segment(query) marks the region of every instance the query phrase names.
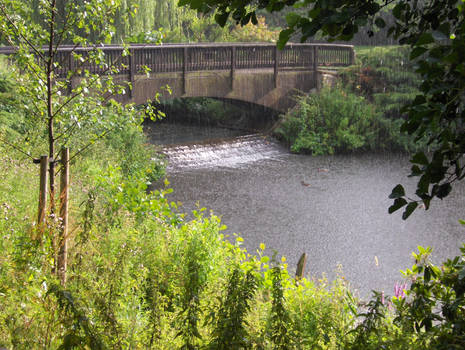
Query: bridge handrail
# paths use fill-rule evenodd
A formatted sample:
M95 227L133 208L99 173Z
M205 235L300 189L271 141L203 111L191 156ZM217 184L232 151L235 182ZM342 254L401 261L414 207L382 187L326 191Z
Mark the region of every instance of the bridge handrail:
M145 44L136 44L126 47L117 45L105 45L85 47L67 46L61 46L58 50L58 59L60 63L56 73L60 76L65 76L70 70L75 71L79 69L98 74L116 74L107 69L108 65L115 66L117 74L129 74L133 76L143 71L143 66L147 66L154 73L183 72L213 70L255 69L268 68L274 68L275 72L282 69L316 69L320 66L346 66L354 64L354 50L352 45L303 43L290 43L281 51L277 50L276 45L267 43L201 43L199 44L165 44L161 45ZM102 49L105 54L106 64L91 64L89 60L76 60L72 53L78 54L84 57L95 49ZM0 47L0 54L12 55L17 51L15 47ZM123 57L122 53L127 48L132 55ZM42 51L47 53L48 49L43 47Z

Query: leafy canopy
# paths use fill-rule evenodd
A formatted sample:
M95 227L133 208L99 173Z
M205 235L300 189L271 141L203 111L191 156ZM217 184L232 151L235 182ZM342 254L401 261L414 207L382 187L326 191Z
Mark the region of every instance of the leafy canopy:
M302 42L318 34L330 41L337 40L349 40L363 27L368 29L368 35L372 35L374 30L388 26L381 13L387 11L393 18L387 32L402 44L410 46L410 59L416 63L418 72L422 78L420 92L413 101L405 106L402 111L408 115L401 128L403 132L416 136L416 141L426 136L430 153L418 152L411 159L412 166L410 176L419 177L414 198L408 197L401 185L396 186L389 198L394 199L394 203L389 209L389 213L405 207L403 218L407 219L422 201L427 210L433 198L443 199L451 192L453 183L465 177L463 158L465 150L465 4L463 0L273 0L248 0L244 1L230 0L181 0L179 5L188 5L192 8L202 12L217 10L216 20L220 25L224 25L229 16L243 25L251 21L256 23L256 10L265 9L269 12L279 11L286 7L305 8L309 11L290 12L286 16L287 28L281 31L278 46L282 48L293 34L299 34Z

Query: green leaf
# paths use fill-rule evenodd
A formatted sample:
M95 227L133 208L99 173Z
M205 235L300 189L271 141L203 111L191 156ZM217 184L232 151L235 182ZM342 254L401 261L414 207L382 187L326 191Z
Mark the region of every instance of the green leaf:
M417 165L413 165L411 168L411 174L409 175L410 177L415 176L420 176L422 173L421 169Z
M291 12L286 15L286 21L289 27L293 27L299 22L300 18L301 17L297 14L293 12Z
M447 183L439 186L437 190L436 195L439 199L442 199L449 195L452 189L452 186L449 184L451 183Z
M400 19L402 13L403 7L403 5L404 4L400 3L393 8L392 13L396 19Z
M394 204L391 206L390 206L388 210L389 214L391 214L401 208L407 204L407 201L403 198L397 198L396 200L395 198Z
M431 278L431 272L429 267L427 267L429 266L425 267L424 274L424 278L425 282L429 282Z
M258 21L257 16L255 12L252 13L251 21L253 25L257 25L258 23Z
M394 188L389 196L390 199L396 199L405 196L405 191L402 185L398 184L398 185L394 187Z
M290 38L290 37L294 32L294 30L292 29L287 29L280 32L279 37L277 44L278 49L282 50L283 49Z
M432 34L430 33L422 33L415 44L415 46L419 46L426 45L432 43L434 43L434 39Z
M411 162L411 163L415 164L426 165L429 163L427 158L424 152L418 152L412 157Z
M314 19L320 14L321 10L321 8L316 7L314 8L308 12L309 17L313 19Z
M402 216L402 219L405 220L411 215L416 208L417 208L418 204L417 202L410 202L407 206Z
M375 25L379 28L385 28L386 24L383 18L379 17L375 19Z
M215 16L215 21L222 27L224 27L229 16L229 12L226 12L222 13L217 13Z
M458 275L458 279L461 281L463 281L465 278L465 266L463 266Z
M430 183L431 183L429 174L425 173L424 176L423 174L417 184L417 189L416 194L420 196L420 198L422 194L428 193Z
M426 48L422 47L416 47L411 51L410 55L410 59L412 60L420 56L426 52L427 51L429 51Z

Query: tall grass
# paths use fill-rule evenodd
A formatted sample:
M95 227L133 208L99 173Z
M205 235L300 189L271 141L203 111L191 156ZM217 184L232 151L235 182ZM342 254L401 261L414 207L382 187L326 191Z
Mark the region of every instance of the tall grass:
M152 160L156 151L148 146L141 127L136 123L127 123L125 128L117 128L96 141L71 164L71 208L67 283L63 288L54 272L53 232L59 228L52 215L47 218L48 225L41 235L34 226L37 205L37 165L33 164L30 155L40 153L45 146L43 135L28 111L27 104L15 93L16 77L4 71L0 73L0 123L0 194L0 347L20 349L132 349L272 348L274 324L269 322L275 312L272 271L265 256L252 256L240 246L241 240L232 243L222 235L224 227L218 218L198 210L191 221L186 221L175 205L167 200L168 186L149 192L147 183L163 176L163 163ZM281 301L295 310L301 299L296 297L302 290L294 288L293 279L283 267L281 279ZM95 134L100 133L99 124L89 122L66 141L71 149L80 149ZM331 296L348 291L347 285L337 285L328 290L311 281L304 281L308 296L319 296L331 303ZM350 324L340 324L338 318L344 309L333 305L338 311L332 317L332 328L345 334ZM312 337L318 344L321 334L301 331L297 338ZM123 118L108 108L108 114L98 116L110 120ZM304 323L307 316L294 314L295 324Z

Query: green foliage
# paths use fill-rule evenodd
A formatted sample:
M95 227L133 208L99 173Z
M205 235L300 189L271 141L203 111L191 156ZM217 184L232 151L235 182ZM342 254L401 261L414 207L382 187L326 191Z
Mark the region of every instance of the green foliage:
M365 149L374 149L377 135L376 114L375 110L364 98L339 88L323 88L319 93L299 97L297 107L288 112L276 133L285 139L291 146L291 150L295 152L309 152L315 155L324 154L332 154L336 152L344 152Z
M94 144L93 152L83 152L81 162L73 167L72 227L69 239L68 278L66 286L61 286L51 268L54 264L53 239L56 228L50 219L49 235L41 242L34 240L35 230L30 226L36 211L37 196L31 196L31 184L36 182L36 164L13 159L17 151L4 144L0 144L0 167L2 199L0 214L0 250L0 346L22 348L68 349L89 347L118 349L131 348L169 349L190 348L273 348L272 334L280 330L277 325L286 326L297 344L327 344L326 348L334 348L333 343L325 341L324 335L333 339L334 332L344 335L350 322L340 323L347 302L337 296L348 292L346 286L331 289L304 279L296 287L285 266L280 267L279 287L268 257L263 255L264 244L257 256L250 256L240 245L242 240L238 237L235 243L231 243L220 234L224 228L217 217L204 215L202 209L194 213L194 220L188 222L166 198L169 190L148 190L143 160L127 159L127 171L118 166L126 151L125 130L119 130L109 139L103 138ZM279 305L285 305L289 317L282 319ZM308 320L321 320L315 332ZM286 339L278 336L274 341ZM108 154L100 155L108 148Z
M273 349L280 349L285 350L290 349L294 346L291 341L292 338L290 333L291 329L291 325L289 316L284 303L285 301L283 292L282 279L283 279L282 275L281 266L276 266L272 268L272 305L270 319L270 338L273 344Z
M369 302L366 312L359 314L364 320L354 329L355 337L349 348L354 349L377 349L381 348L392 349L460 349L465 346L464 316L465 304L464 294L465 290L465 245L461 250L462 255L446 261L441 267L433 265L429 259L432 250L428 248L418 247L419 253L412 253L415 263L411 269L407 269L404 274L411 282L410 289L400 295L393 297L387 305L382 295L376 293L374 299Z
M278 38L279 31L269 29L265 21L265 17L257 17L257 23L255 24L250 23L246 25L242 26L238 25L234 26L230 33L230 38L227 38L231 41L242 42L276 42Z
M252 302L256 291L258 287L256 278L251 271L244 272L238 267L231 272L226 289L226 294L222 300L218 313L213 312L212 315L214 328L212 332L212 339L208 346L211 349L219 350L236 349L241 349L250 347L247 330L246 328L247 324L245 318L248 312L250 312Z
M398 119L406 116L401 111L402 106L412 101L419 92L418 88L421 82L419 75L415 73L414 64L409 61L409 51L406 47L394 46L381 47L356 48L357 65L342 70L339 74L345 85L349 86L351 90L366 97L371 102L376 106L377 110L381 112L384 118L391 119Z
M338 74L341 81L339 86L331 87L335 91L329 92L327 88L312 97L299 98L297 109L288 113L277 133L290 143L292 150L296 152L311 152L315 154L330 154L337 152L359 150L396 150L414 152L427 149L426 140L420 139L401 133L400 128L404 121L405 116L401 111L403 104L412 101L418 92L419 78L408 59L408 52L405 48L393 46L392 47L357 48L357 65L343 69ZM357 113L364 113L365 123L361 123ZM308 115L317 116L310 123ZM347 128L350 124L355 124L354 130ZM344 125L345 119L349 119L349 125ZM338 141L339 137L344 137L346 141Z

